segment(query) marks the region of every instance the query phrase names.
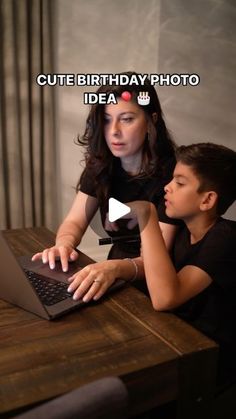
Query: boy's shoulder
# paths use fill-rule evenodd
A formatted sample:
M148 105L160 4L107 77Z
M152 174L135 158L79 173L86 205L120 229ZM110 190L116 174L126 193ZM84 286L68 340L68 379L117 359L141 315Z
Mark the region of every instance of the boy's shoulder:
M212 259L213 260L218 259L219 261L228 258L236 260L234 256L236 249L236 222L232 220L228 220L224 218L219 217L215 223L207 232L203 238L195 245L191 246L194 253L200 257Z
M185 225L181 227L176 237L174 249L176 255L184 255L187 259L189 256L194 257L198 257L197 256L205 258L210 255L214 259L218 257L222 257L228 255L233 255L236 251L236 221L230 220L220 217L219 217L215 223L207 232L202 239L194 244L190 244L190 235L189 231Z
M220 217L206 235L212 236L217 236L219 240L221 236L223 239L224 237L227 238L231 237L236 239L236 221L232 220L230 220Z
M221 232L227 234L235 234L236 232L236 221L227 219L222 217L219 217L216 221L214 225L208 230L204 237L205 237L210 234L208 233L215 234ZM180 232L181 233L185 233L189 230L188 229L185 223L183 221L182 226Z
M235 287L235 281L236 259L235 255L236 249L236 222L222 218L219 218L214 225L210 228L202 239L192 245L190 242L190 235L186 227L182 230L182 235L178 238L174 247L174 263L177 271L188 265L196 266L207 272L212 279L222 285L223 280L223 286L227 286L231 287L232 282Z

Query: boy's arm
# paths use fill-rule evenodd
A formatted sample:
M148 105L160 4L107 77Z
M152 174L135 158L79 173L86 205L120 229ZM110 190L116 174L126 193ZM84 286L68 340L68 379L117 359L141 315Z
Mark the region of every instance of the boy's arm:
M165 243L165 245L168 251L171 251L174 241L175 236L179 227L175 225L162 222L159 221L159 226L161 230L162 235Z
M153 306L157 310L165 310L172 309L182 304L199 293L213 282L209 275L200 268L193 266L186 266L177 274L174 267L165 245L159 225L157 213L154 205L150 203L142 201L127 204L132 208L132 213L136 215L138 220L141 234L142 253L146 280Z

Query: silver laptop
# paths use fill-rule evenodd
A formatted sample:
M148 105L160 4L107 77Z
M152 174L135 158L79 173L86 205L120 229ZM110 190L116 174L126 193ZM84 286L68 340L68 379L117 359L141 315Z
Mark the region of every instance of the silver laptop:
M70 262L68 272L64 273L61 268L61 263L57 260L55 269L51 270L48 265L44 265L41 261L31 262L31 256L22 256L18 258L15 257L1 231L0 232L0 260L1 268L0 291L0 299L4 300L36 314L43 318L50 320L58 317L76 308L86 304L82 300L74 301L71 295L67 291L69 284L67 280L71 275L89 264L94 263L92 259L80 252L77 262ZM113 285L109 288L108 293L126 285L126 281L118 278Z

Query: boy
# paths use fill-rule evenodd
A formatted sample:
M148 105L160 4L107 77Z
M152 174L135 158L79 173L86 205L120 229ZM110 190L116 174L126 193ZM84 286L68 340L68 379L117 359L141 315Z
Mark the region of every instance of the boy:
M188 146L181 146L177 151L177 161L172 180L165 188L165 196L166 214L170 217L182 219L185 225L179 229L173 246L172 260L166 249L158 222L158 217L154 206L150 203L137 201L130 204L133 216L137 216L141 233L142 254L147 284L153 306L157 310L171 310L220 344L219 384L224 385L236 381L236 364L235 360L236 346L236 222L227 220L220 217L235 200L236 196L236 152L223 146L207 143L201 143Z
M77 273L69 279L71 283L67 291L74 293L73 298L87 301L100 298L118 276L127 280L145 277L153 306L157 310L171 310L220 344L219 384L225 385L236 380L236 274L236 222L227 220L220 217L235 200L236 196L236 152L223 146L207 143L193 145L180 147L177 151L177 162L172 180L165 188L166 216L184 220L183 226L179 228L173 247L171 258L167 250L159 224L158 216L154 205L145 201L137 201L126 204L132 209L124 218L138 218L142 248L142 258L105 261L90 265Z

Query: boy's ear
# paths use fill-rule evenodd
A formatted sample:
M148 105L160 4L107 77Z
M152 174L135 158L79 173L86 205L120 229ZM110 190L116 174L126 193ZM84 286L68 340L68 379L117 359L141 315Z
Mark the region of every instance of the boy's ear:
M200 205L200 209L203 211L206 211L211 209L215 206L216 206L217 201L218 197L217 193L214 191L207 191L209 192L205 192L203 195L202 201Z

